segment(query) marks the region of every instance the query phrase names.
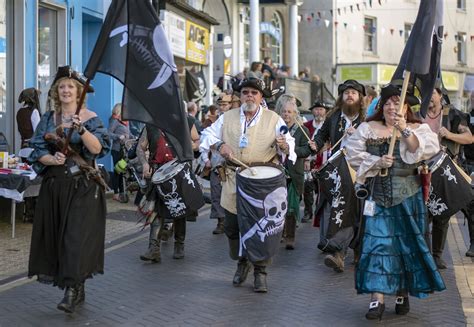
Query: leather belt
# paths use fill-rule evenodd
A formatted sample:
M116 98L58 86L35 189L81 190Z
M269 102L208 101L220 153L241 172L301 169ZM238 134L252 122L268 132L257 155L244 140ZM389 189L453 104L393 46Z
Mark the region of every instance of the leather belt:
M394 168L393 168L391 170L391 175L393 176L404 177L418 175L418 170L417 168L413 169Z

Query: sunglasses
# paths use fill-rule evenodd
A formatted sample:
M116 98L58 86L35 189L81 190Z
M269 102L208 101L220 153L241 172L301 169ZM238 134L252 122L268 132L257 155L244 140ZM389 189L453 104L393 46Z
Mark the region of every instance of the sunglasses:
M253 94L251 95L255 96L259 94L259 91L255 90L244 90L240 92L244 95Z

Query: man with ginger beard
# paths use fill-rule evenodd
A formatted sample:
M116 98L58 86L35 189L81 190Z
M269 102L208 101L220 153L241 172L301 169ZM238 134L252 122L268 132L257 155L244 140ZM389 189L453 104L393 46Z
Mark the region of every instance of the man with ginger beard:
M323 148L327 141L333 146L332 153L334 153L344 146L350 136L365 118L365 108L363 98L366 94L364 85L354 80L347 80L338 86L338 97L334 108L329 112L323 125L309 144L312 150L317 153ZM343 228L330 239L325 239L330 222L331 203L326 203L323 209L323 213L320 223L320 240L318 247L321 251L330 253L324 259L325 265L333 269L337 272L344 272L344 257L348 247L353 237L354 233L353 227Z

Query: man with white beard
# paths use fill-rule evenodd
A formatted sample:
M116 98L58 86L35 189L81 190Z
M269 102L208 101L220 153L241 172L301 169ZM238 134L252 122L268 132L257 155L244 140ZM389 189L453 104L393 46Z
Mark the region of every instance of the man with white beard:
M317 186L316 181L311 178L311 170L320 168L323 163L327 161L328 150L322 151L317 155L314 155L306 158L304 166L305 173L304 190L303 196L305 209L304 210L304 216L301 222L307 222L313 218L314 192L317 191ZM319 130L323 125L327 112L330 108L330 105L318 99L309 109L315 118L303 124L308 129L310 138L313 140ZM315 217L316 220L314 226L319 228L319 217Z
M216 150L227 160L225 171L226 179L223 183L221 206L225 209L224 230L229 242L230 257L234 260L238 260L237 270L233 279L233 286L240 286L246 279L252 264L254 268L254 292L267 293L266 268L270 260L251 262L244 256L239 257L240 239L240 232L237 215L236 201L236 188L235 183L237 163L242 162L246 164L255 163L277 163L280 157L295 162L296 156L294 149L295 144L294 139L289 133L281 134L282 126L287 129L284 121L274 112L264 108L260 105L263 98L271 96L271 91L265 88L265 83L259 79L243 79L239 84L233 86L234 91L240 92L240 99L242 104L239 110L231 110L225 113L213 124L202 132L200 150L207 153L211 149Z

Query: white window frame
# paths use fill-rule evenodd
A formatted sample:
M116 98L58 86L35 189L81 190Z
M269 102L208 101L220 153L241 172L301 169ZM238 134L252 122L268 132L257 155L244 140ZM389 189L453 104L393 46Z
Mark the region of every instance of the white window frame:
M467 64L467 40L465 42L464 39L465 38L467 39L467 34L464 32L458 32L457 35L457 60L458 64L465 65Z
M366 25L366 27L364 31L364 51L368 53L375 54L377 54L377 18L375 17L368 16L364 16L364 25ZM368 41L368 37L372 39L372 47L373 48L369 49L367 41ZM369 26L367 26L366 21L369 20L373 23ZM375 27L375 31L373 31L373 27Z

